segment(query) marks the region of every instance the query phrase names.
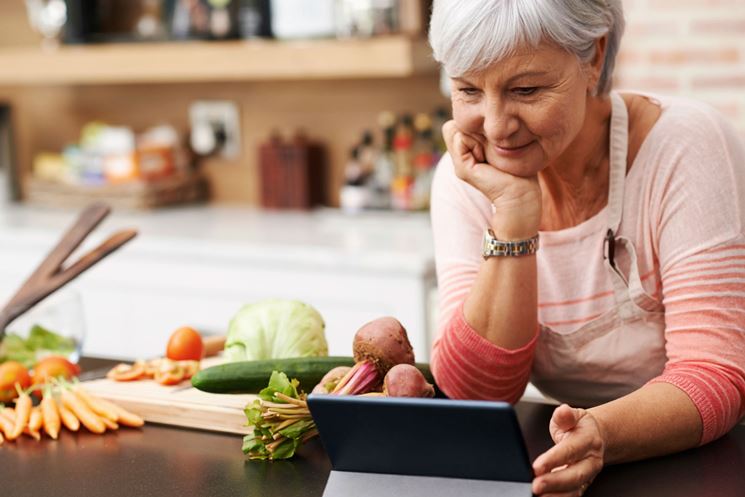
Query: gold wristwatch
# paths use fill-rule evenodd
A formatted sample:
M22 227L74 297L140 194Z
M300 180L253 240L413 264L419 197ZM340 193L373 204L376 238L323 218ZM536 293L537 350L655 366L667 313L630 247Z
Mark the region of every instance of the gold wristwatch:
M482 256L486 259L490 257L509 256L518 256L531 255L536 253L539 247L539 235L537 234L533 237L525 240L507 241L501 241L497 239L494 233L491 229L487 229L484 234Z

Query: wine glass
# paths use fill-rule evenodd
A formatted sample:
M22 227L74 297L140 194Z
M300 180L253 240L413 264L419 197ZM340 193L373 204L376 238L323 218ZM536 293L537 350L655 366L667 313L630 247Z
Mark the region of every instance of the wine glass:
M43 38L42 43L42 48L51 50L55 49L59 46L61 33L64 26L67 21L67 7L64 0L25 0L29 22L32 28L41 34Z

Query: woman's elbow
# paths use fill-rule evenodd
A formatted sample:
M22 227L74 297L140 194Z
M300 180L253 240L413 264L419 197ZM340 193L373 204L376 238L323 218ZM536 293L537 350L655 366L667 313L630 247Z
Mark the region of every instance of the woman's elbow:
M463 370L468 365L460 364L436 346L433 350L430 364L432 373L437 386L448 398L464 400L477 400L502 401L514 404L518 402L524 392L528 382L529 374L525 375L525 378L518 377L506 378L500 375L493 375L486 371L480 371L476 374L470 373Z

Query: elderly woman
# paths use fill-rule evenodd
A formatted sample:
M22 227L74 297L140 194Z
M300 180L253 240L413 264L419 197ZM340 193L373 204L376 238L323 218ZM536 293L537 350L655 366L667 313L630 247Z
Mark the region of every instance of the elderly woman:
M538 495L581 495L604 464L657 456L704 444L726 433L745 413L745 148L731 125L707 106L681 99L610 91L614 64L624 26L621 0L434 0L430 42L452 83L453 120L444 126L449 153L440 164L433 187L432 216L441 299L439 334L432 355L432 368L440 388L451 397L518 401L530 379L544 394L566 403L555 410L549 428L556 445L535 460L533 490Z

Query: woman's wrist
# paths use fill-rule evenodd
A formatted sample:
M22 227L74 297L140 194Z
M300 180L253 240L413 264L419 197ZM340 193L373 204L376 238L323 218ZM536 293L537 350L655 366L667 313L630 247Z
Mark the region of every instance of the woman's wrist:
M492 216L489 227L493 232L495 237L501 241L519 241L529 239L537 235L539 228L539 222L529 217L522 216L511 216L505 213L495 212Z
M527 189L513 192L509 195L503 195L492 201L492 215L490 221L490 227L499 241L515 241L528 239L534 237L538 232L542 215L542 201L539 187L535 189Z

